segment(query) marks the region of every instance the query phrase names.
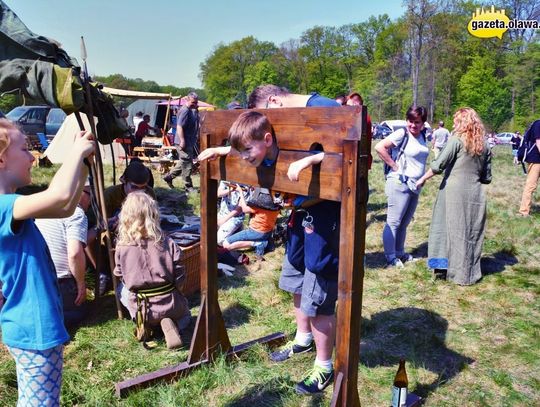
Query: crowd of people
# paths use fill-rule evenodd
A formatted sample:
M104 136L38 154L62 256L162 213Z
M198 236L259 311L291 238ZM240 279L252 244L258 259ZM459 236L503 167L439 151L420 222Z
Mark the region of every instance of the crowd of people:
M18 195L15 190L31 183L30 170L34 157L27 151L25 134L7 120L0 119L0 276L4 300L1 316L2 339L16 363L20 403L27 406L40 399L58 405L62 377L63 347L70 337L65 329L84 318L86 256L92 260L92 247L97 238L96 228L89 227L85 212L89 208L92 191L87 182L88 171L82 162L94 152L93 136L85 131L78 134L69 155L45 191L29 196ZM451 133L440 120L431 141L434 158L428 165L430 151L425 128L427 109L411 105L406 114L407 127L394 132L375 146L375 150L388 169L386 175L387 218L382 237L386 266L400 268L417 259L405 250L407 229L413 217L425 183L437 174L443 174L433 209L428 241L428 264L436 276L463 285L475 284L481 277L480 262L486 222L486 193L483 184L491 183L491 149L485 138L485 128L479 115L471 108L460 108L454 115ZM141 162L133 159L120 179L121 183L106 190L104 195L109 227L116 238L114 275L121 279L117 294L135 323L137 339L147 342L155 329L162 329L168 349L183 346L181 334L191 319L187 301L180 290L185 277L181 263L182 253L161 228L152 174ZM297 327L294 339L269 355L273 362L282 362L296 355L315 350L314 368L295 385L297 393L310 394L321 392L332 382L334 374L332 358L335 336L339 247L340 203L303 196L284 196L280 203L289 207L286 247L279 283L281 289L292 294L292 305ZM192 176L194 160L210 160L230 154L238 155L249 167L274 166L280 149L268 118L259 111L249 110L294 107L331 107L363 105L362 97L356 92L330 99L318 94L295 94L274 84L256 87L249 97L247 110L240 114L229 130L228 146L210 148L198 153L198 96L193 92L188 95L188 103L178 111L175 144L180 158L177 165L162 179L173 189L173 179L181 175L185 189L194 190ZM219 186L218 244L226 250L253 248L258 259L262 259L282 207L257 203L260 196L273 198L276 192L222 181ZM519 213L528 216L540 173L540 120L536 120L522 139L512 140L515 159L527 161L527 177ZM323 162L324 151L313 151L308 156L291 164L286 176L295 183L304 169ZM136 114L135 140L150 129L149 116ZM519 158L519 150L525 142L526 158ZM228 108L243 108L236 100ZM244 229L245 214L251 218Z

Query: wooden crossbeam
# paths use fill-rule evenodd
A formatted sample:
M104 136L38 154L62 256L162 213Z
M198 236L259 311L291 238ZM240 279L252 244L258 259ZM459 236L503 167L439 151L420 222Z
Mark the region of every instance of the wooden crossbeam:
M350 107L328 108L317 107L303 108L269 109L253 109L266 115L273 127L275 133L279 139L278 144L281 150L310 151L312 144L322 144L325 152L336 153L342 153L344 140L349 136L350 129L357 125L358 115L360 107ZM228 137L228 131L230 127L243 110L204 112L201 116L201 138L210 135L209 146L221 146Z
M325 153L325 158L320 165L308 168L301 172L298 183L290 181L287 176L287 171L291 163L311 154L306 152L280 150L276 165L272 167L260 167L256 168L247 166L239 156L233 156L223 157L210 163L209 176L216 180L226 180L251 185L257 185L279 191L286 191L290 193L319 197L323 199L337 201L341 199L342 154Z

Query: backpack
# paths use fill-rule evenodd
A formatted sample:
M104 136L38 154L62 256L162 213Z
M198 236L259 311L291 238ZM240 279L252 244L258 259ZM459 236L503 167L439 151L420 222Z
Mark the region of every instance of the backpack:
M400 159L403 154L408 142L409 138L408 129L401 129L406 133L400 142L400 143L391 149L390 155L395 163ZM387 163L383 161L384 169L384 175L386 179L391 169L391 168ZM425 129L420 133L423 138L424 142L426 142L426 131Z
M518 162L522 163L526 162L527 155L531 152L536 145L535 143L531 143L531 130L533 126L531 125L525 134L523 138L517 151L517 158Z

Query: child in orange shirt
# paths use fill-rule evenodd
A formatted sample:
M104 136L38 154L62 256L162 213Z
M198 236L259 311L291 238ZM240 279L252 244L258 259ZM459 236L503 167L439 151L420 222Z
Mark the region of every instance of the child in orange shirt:
M228 237L223 242L223 248L230 250L249 248L254 248L258 258L262 258L269 239L275 226L279 213L279 209L275 210L270 210L247 205L244 197L244 193L240 186L236 186L240 196L239 205L244 213L248 213L251 217L249 222L248 229L243 230Z

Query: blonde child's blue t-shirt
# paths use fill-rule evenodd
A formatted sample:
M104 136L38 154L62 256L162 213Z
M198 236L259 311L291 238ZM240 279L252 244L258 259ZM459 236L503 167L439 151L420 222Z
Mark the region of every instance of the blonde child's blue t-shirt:
M69 340L69 335L66 330L63 321L62 305L55 270L46 244L41 234L32 219L21 221L20 226L14 231L12 227L14 201L20 196L15 194L5 194L0 196L0 279L5 300L3 307L0 313L0 324L3 342L10 347L32 350L45 350L64 343Z

